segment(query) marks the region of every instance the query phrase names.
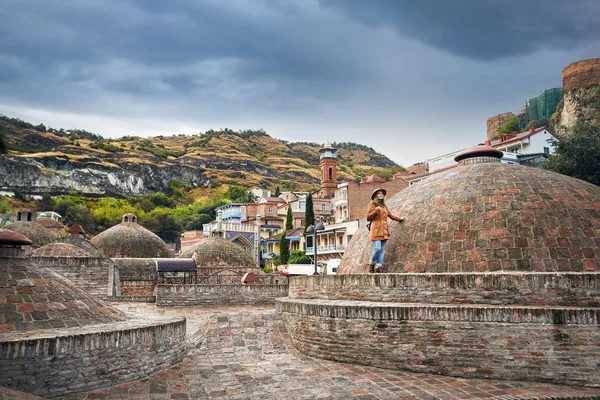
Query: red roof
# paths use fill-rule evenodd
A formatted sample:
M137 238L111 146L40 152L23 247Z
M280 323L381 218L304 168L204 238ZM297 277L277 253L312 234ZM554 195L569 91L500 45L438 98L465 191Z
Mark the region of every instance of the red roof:
M361 183L369 183L382 182L386 182L386 180L374 174L373 175L366 177L361 180Z
M516 134L510 134L502 135L500 139L495 140L491 142L491 147L497 147L504 144L518 141L538 133L544 130L548 131L551 134L556 138L558 138L554 132L545 126L544 126L536 129L532 128L527 131Z

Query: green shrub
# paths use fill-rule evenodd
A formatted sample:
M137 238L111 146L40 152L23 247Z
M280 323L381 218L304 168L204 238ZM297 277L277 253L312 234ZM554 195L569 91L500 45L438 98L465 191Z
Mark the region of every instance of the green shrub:
M311 259L307 256L303 250L295 250L291 252L291 255L288 260L288 264L312 264L312 263Z

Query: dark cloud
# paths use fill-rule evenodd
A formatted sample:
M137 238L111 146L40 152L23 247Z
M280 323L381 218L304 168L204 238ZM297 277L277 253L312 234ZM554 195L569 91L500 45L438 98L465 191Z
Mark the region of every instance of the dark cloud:
M0 26L0 56L7 55L27 66L27 71L15 76L14 68L0 60L0 71L5 71L2 79L21 77L24 85L36 80L50 82L93 83L93 89L148 94L160 88L160 94L187 94L202 86L209 77L212 83L227 79L244 82L275 82L285 90L333 95L331 84L355 80L362 72L360 63L351 63L352 55L347 53L336 58L335 51L318 45L323 38L308 28L312 20L294 3L270 1L252 3L174 0L170 1L144 0L95 1L77 0L66 1L38 0L27 1L0 0L0 8L6 18ZM115 63L122 68L122 77L114 73ZM338 85L337 94L344 92L345 85ZM212 65L215 70L205 70Z
M515 56L526 55L543 49L566 50L600 40L600 1L596 0L427 0L378 0L374 1L354 0L320 0L321 6L343 11L353 19L375 27L386 25L390 27L402 36L411 38L443 51L476 60L486 61Z

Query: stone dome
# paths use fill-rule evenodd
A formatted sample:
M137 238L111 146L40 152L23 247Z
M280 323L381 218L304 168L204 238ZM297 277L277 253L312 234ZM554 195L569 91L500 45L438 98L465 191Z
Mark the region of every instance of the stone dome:
M65 226L60 222L52 218L48 217L38 216L37 220L36 218L36 223L45 227L49 229L57 229L64 230Z
M22 234L31 240L33 247L40 247L45 245L51 242L56 239L55 235L52 231L45 227L35 222L17 221L18 222L13 222L4 227L5 228Z
M180 257L185 258L191 258L196 252L196 262L198 267L221 266L244 267L256 267L256 262L248 250L223 238L217 237L207 237L198 243L183 250Z
M2 312L0 316L0 323L3 333L18 331L28 331L94 325L126 320L125 315L84 291L75 287L71 282L60 275L48 269L35 266L29 258L25 258L17 254L3 254L0 258L0 282L6 301L2 306ZM0 237L0 246L6 245L10 246L17 243L12 237L10 231L2 230Z
M391 197L387 203L393 214L407 218L404 223L391 222L391 236L385 251L384 266L389 273L526 271L541 272L566 271L595 271L600 269L600 187L577 179L541 169L517 165L494 163L481 163L461 166L431 176ZM363 273L372 250L367 229L362 228L354 236L345 253L340 266L340 274Z
M92 255L81 248L73 244L60 242L54 242L41 247L37 249L30 253L30 257L66 257L70 258L79 257L92 257Z
M135 222L123 222L110 228L91 239L91 243L98 247L107 257L116 258L161 258L170 257L170 253L168 247L162 239L150 231ZM130 216L136 217L131 214L126 214L123 219L131 221Z

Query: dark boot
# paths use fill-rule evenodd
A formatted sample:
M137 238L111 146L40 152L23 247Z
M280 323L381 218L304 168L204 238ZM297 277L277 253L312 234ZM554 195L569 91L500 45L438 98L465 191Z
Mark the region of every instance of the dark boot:
M371 261L369 265L369 273L374 273L375 271L375 263L376 265L375 261Z
M384 271L382 264L375 264L374 269L375 273L383 273Z

